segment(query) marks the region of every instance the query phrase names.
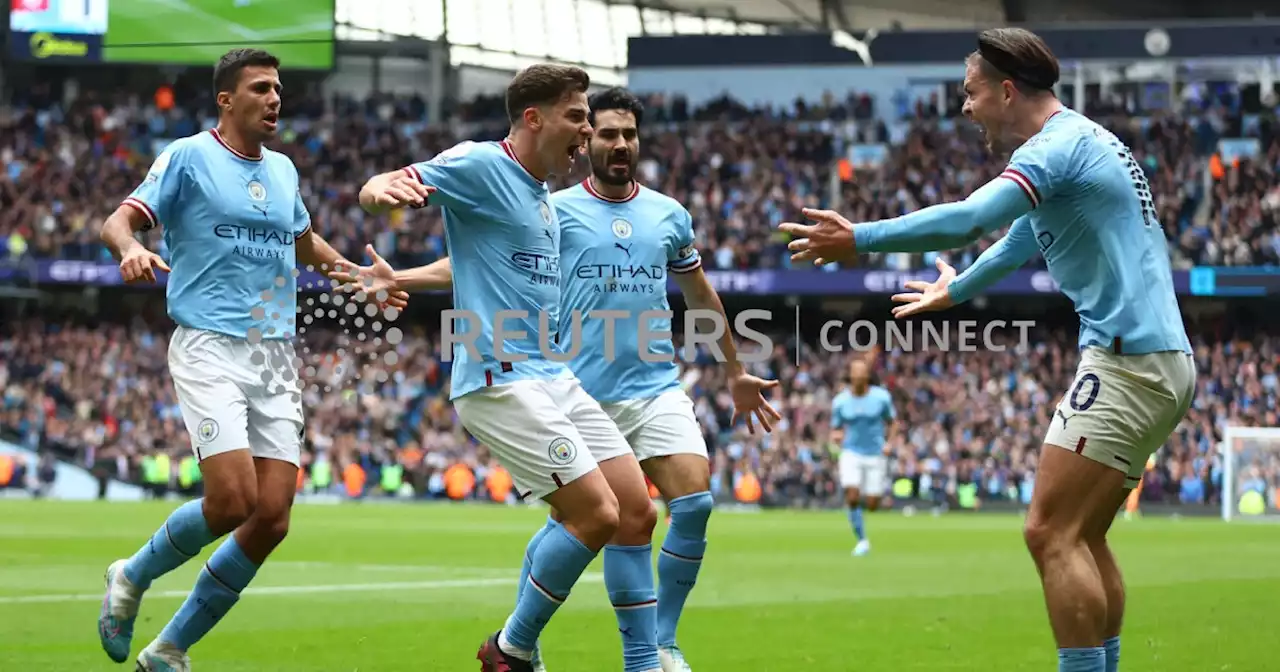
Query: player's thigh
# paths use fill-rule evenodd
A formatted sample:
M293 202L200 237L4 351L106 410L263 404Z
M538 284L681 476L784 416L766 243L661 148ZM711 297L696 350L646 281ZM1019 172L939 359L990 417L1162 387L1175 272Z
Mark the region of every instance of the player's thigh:
M557 402L577 430L598 465L622 456L634 456L632 449L622 431L611 415L583 389L576 377L546 382L549 393Z
M229 474L252 480L252 464L248 451L248 400L244 391L226 365L228 356L225 340L207 332L179 327L171 338L168 354L169 370L184 423L191 439L193 452L200 464L205 481L214 489L221 486L222 477L216 474L211 478L207 472L221 473L226 468L205 464L213 457L236 451L245 453L237 458L218 460L217 464L238 463L236 468L230 469Z
M499 461L511 474L520 498L548 499L548 495L597 470L597 463L577 428L541 381L525 380L479 389L454 400L454 406L465 428L492 451ZM561 513L572 517L574 512L552 503ZM602 476L598 486L609 489Z
M1028 542L1034 546L1043 546L1054 541L1068 542L1087 538L1107 515L1114 516L1115 510L1111 505L1116 499L1118 493L1123 491L1127 472L1063 447L1045 443L1041 451L1035 486L1025 525Z
M673 390L653 398L625 403L634 405L635 427L627 433L627 438L642 467L662 495L668 500L710 490L710 468L707 447L695 414L692 401L683 391Z
M274 458L255 457L253 461L258 487L258 499L255 516L276 526L287 529L289 514L294 501L297 488L297 475L298 467L296 463Z

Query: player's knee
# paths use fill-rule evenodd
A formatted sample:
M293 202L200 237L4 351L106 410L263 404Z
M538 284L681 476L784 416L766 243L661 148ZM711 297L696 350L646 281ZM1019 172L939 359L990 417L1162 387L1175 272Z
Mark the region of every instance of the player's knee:
M601 547L616 535L620 526L621 514L619 504L615 497L611 496L603 499L584 517L579 526L592 545Z
M1029 552L1039 563L1052 558L1068 541L1067 531L1045 519L1034 516L1028 516L1023 529L1024 539Z
M213 492L206 492L204 510L209 528L216 533L226 533L239 527L252 517L257 507L257 492L255 487L226 487Z
M624 536L629 539L634 539L637 544L643 543L652 538L653 531L656 526L658 514L656 505L647 497L636 501L619 502L619 518L617 534L620 538Z

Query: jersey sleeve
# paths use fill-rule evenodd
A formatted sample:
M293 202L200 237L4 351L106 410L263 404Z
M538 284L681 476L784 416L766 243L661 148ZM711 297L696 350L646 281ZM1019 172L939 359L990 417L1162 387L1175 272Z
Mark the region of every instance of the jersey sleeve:
M974 263L951 282L948 289L953 305L966 302L1000 279L1019 268L1039 250L1029 216L1025 215L1016 220L1004 237L982 253Z
M309 232L312 226L311 217L299 189L296 193L294 211L294 224L295 238L300 237Z
M696 248L691 214L684 208L679 208L677 219L677 232L668 248L668 269L674 273L688 273L701 268L701 260L700 255Z
M838 397L832 402L830 414L831 415L830 422L830 429L838 429L842 426L840 415L841 399Z
M892 399L892 395L885 389L883 393L884 407L883 419L887 421L892 421L896 419L896 411Z
M149 230L171 220L175 204L179 202L183 180L186 170L188 153L185 148L185 144L173 143L164 149L155 159L143 180L122 203L141 212L147 218L147 224L143 230Z
M435 189L429 199L430 204L456 210L469 210L475 208L479 200L478 194L489 181L489 161L481 143L466 141L440 153L428 161L415 163L402 169L407 174L427 186Z
M1028 140L1012 154L1009 164L999 176L1016 184L1034 209L1047 199L1051 198L1063 185L1069 181L1077 166L1076 150L1078 146L1078 136L1074 134L1052 133L1038 135Z

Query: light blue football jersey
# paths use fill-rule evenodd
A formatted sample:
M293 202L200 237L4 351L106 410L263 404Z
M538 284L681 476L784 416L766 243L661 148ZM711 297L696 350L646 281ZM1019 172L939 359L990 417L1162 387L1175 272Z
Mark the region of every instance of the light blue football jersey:
M404 168L407 173L436 190L429 201L443 209L448 255L451 259L454 309L468 315L452 324L455 335L479 331L474 343L478 359L461 343L453 344L451 400L485 387L525 379L548 380L572 375L567 364L547 358L542 351L563 352L556 344L560 306L560 230L547 186L522 166L507 142L473 142L467 140L429 160ZM499 326L507 332L500 350L495 349L495 331ZM500 316L498 311L522 311L524 317ZM501 362L498 353L518 357L523 361Z
M881 455L885 443L886 423L895 419L896 414L890 393L883 387L871 385L863 395L857 397L849 388L842 391L833 401L831 413L831 428L843 429L845 433L841 446L843 450L865 456Z
M641 360L640 316L646 311L670 311L667 295L667 272L686 273L699 269L702 263L695 247L691 214L678 202L658 192L636 185L627 199L605 199L585 182L552 195L552 201L560 219L563 262L562 347L575 355L570 365L587 392L600 402L608 402L650 398L677 387L679 370L671 337L672 320L645 318L651 335L664 334L668 337L647 336L647 351L668 360L661 362ZM622 311L627 317L614 320L614 353L606 352L606 320L591 318L590 312L600 310ZM570 325L575 313L581 316L581 345L574 344Z
M165 242L171 254L166 292L168 315L179 325L240 338L291 339L296 333L296 239L309 231L312 222L300 195L297 169L287 156L264 148L260 157L248 157L227 146L215 129L172 142L158 155L143 181L123 203L142 211L151 227L162 226Z
M1122 354L1141 354L1164 351L1191 351L1172 282L1169 252L1145 174L1128 149L1114 134L1081 114L1065 108L1048 119L1042 130L1016 150L1001 177L1016 183L1034 208L1026 217L1032 236L1020 235L1030 257L1031 237L1047 263L1048 271L1063 293L1073 301L1081 322L1079 347L1097 346Z

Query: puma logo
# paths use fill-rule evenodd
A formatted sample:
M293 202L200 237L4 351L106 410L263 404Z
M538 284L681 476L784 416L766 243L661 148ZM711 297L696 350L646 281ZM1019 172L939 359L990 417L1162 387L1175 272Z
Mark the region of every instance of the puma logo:
M632 628L619 628L619 632L625 637L630 637L631 635Z
M624 246L620 243L615 242L615 247L623 251L629 259L631 253L629 246Z
M1062 418L1063 423L1063 427L1065 428L1070 417L1074 417L1074 415L1068 417L1060 408L1056 410L1056 415Z

